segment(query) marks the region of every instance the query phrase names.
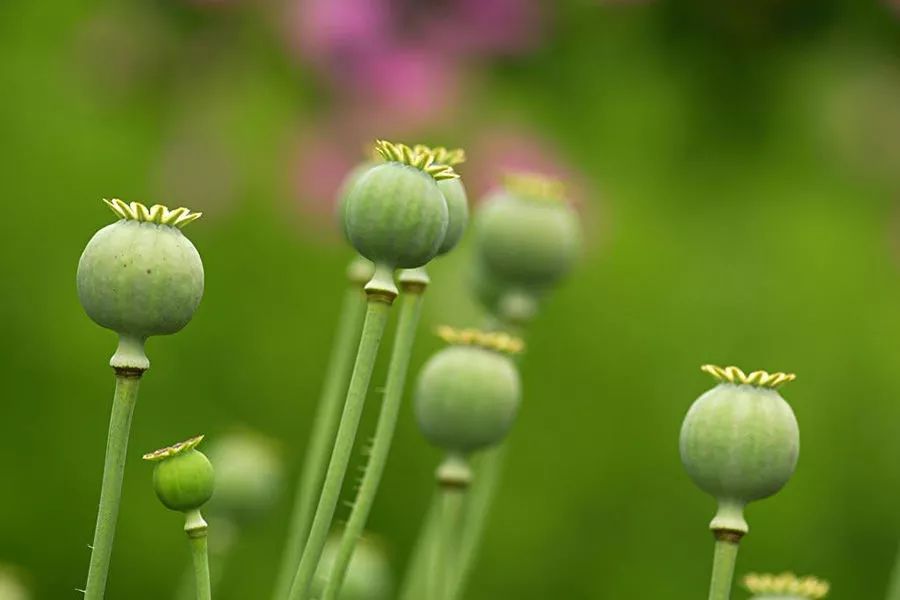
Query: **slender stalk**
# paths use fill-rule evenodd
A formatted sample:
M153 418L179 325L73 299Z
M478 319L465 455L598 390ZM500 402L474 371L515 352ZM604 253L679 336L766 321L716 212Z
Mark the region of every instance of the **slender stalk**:
M428 600L447 600L450 596L452 582L457 570L459 553L460 529L467 492L472 478L471 470L466 456L449 452L435 473L439 489L439 503L436 520L435 537L431 545L432 552L427 596Z
M399 600L417 600L422 598L425 594L430 558L433 552L432 548L437 537L437 531L440 512L439 502L440 498L439 494L435 493L430 502L411 553L398 596Z
M191 548L196 595L197 600L211 600L211 584L208 553L207 525L198 510L186 513L185 533L187 533Z
M137 398L140 380L143 370L127 368L116 368L116 384L108 433L99 507L85 592L85 600L102 600L104 597L119 510L129 436L134 408Z
M219 586L225 572L229 557L234 546L238 535L237 527L226 519L215 519L214 524L216 535L209 549L209 560L211 567L211 575L210 579L211 591L215 592ZM191 600L195 594L195 579L192 567L184 572L175 595L175 600Z
M279 600L287 597L305 546L315 512L316 505L325 475L341 412L342 403L345 397L356 348L359 340L366 304L362 286L369 277L359 278L360 260L364 263L363 275L370 270L366 261L358 257L351 265L349 271L351 285L346 291L332 350L326 370L326 374L296 490L294 505L273 598Z
M476 563L493 504L501 483L508 446L504 443L499 446L486 451L482 456L465 507L458 561L458 567L451 580L448 600L454 600L461 597L464 593L469 579Z
M438 524L438 537L432 548L433 554L428 600L445 600L449 598L451 582L456 570L458 555L459 529L465 495L462 488L443 486L440 492L440 512Z
M308 539L288 596L290 600L305 600L309 593L317 567L322 555L348 466L379 346L382 338L394 296L377 291L368 292L366 315L355 364L333 450Z
M386 381L385 392L367 466L348 520L343 532L328 578L322 600L336 600L357 543L363 532L387 462L396 426L417 327L420 318L423 295L427 282L427 276L421 271L422 279L406 280L405 273L400 276L403 298Z
M739 545L740 534L724 530L714 532L716 537L710 589L709 600L729 600L731 591L735 566Z

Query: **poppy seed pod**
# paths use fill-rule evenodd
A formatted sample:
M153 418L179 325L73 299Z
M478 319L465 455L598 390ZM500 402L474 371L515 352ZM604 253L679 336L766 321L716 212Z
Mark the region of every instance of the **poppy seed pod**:
M469 219L468 198L466 190L460 177L454 178L442 178L437 181L438 186L444 196L448 210L448 227L442 243L438 251L438 255L444 255L453 249L460 241L465 231ZM459 148L450 150L444 147L429 148L423 145L418 145L414 148L415 152L429 154L433 157L435 165L443 165L455 169L466 160L465 150Z
M495 276L508 287L529 291L543 290L555 284L570 271L579 253L581 240L578 218L575 212L564 199L560 183L534 175L509 175L502 190L491 195L484 202L475 217L477 252L487 272Z
M342 212L345 233L353 246L361 255L375 263L376 273L368 289L377 287L390 293L397 294L392 278L393 270L400 268L416 268L424 265L436 255L443 242L449 222L447 204L436 181L458 177L450 166L434 165L432 156L414 151L405 145L379 141L376 148L387 162L372 167L358 178L344 201Z
M282 464L272 442L259 434L248 432L239 432L218 438L209 448L209 458L215 469L216 493L209 507L210 514L225 516L239 523L247 523L257 519L268 511L278 499L283 485Z
M145 455L144 459L156 463L153 474L153 487L160 501L169 509L186 513L199 510L213 495L215 477L212 465L205 455L195 449L203 439L201 435Z
M521 400L521 386L517 368L509 354L521 351L522 341L502 333L486 333L474 330L456 330L445 327L439 330L439 335L451 345L431 357L420 373L415 392L415 409L418 423L423 434L430 443L445 450L464 454L494 445L503 439L514 422Z
M367 533L358 542L354 548L347 571L338 596L338 600L386 600L392 597L394 586L393 575L382 544ZM340 536L335 536L328 541L317 569L313 589L315 598L321 598L324 592L336 558L340 542Z
M176 333L190 321L200 302L204 288L204 269L199 253L189 239L182 234L181 228L200 217L200 213L192 213L185 208L171 210L159 204L150 208L135 202L128 204L120 200L105 201L121 219L99 230L88 243L79 261L77 273L77 288L80 301L89 317L101 326L117 332L120 336L120 347L111 361L111 366L144 370L150 366L143 352L143 343L150 336Z
M710 527L715 531L727 531L742 535L749 529L743 517L743 508L747 503L773 495L785 485L794 472L799 452L799 428L792 409L776 390L779 385L796 377L791 374L757 371L747 374L736 367L723 368L706 364L702 369L720 381L719 385L700 396L689 409L682 426L680 438L680 451L683 464L696 485L717 499L719 507Z
M749 574L744 577L743 582L744 587L753 595L751 600L819 600L826 597L830 589L830 583L813 576L798 577L792 573L787 572L778 575L764 574Z

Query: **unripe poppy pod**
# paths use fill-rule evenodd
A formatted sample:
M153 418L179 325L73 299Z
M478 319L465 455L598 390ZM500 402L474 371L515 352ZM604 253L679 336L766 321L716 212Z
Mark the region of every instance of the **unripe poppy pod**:
M786 572L778 575L750 573L743 578L743 586L753 595L751 600L819 600L826 597L830 589L830 584L826 581L813 576L799 577L792 573Z
M743 517L743 508L747 503L773 495L785 485L794 472L799 452L799 428L792 409L775 388L795 378L793 374L757 372L746 374L736 367L722 368L707 364L703 369L722 382L698 398L690 408L683 422L680 439L680 451L683 464L696 485L719 501L719 510L711 525L711 529L745 533L748 529Z
M415 409L418 422L423 434L430 443L445 450L464 454L497 444L506 436L516 417L521 399L521 385L517 368L509 354L522 351L521 341L501 333L486 333L474 330L456 330L442 327L438 334L451 344L430 358L420 373L415 392Z
M442 178L437 180L437 184L445 199L448 210L448 227L442 243L438 251L438 255L444 255L454 248L462 238L468 223L469 213L467 192L460 177L454 178ZM432 148L422 145L417 145L413 151L432 155L435 165L443 165L455 169L466 160L465 152L462 148L450 149L443 147Z
M386 162L374 166L357 178L343 203L342 212L345 232L351 243L360 254L382 269L413 268L423 266L437 254L443 242L449 222L447 204L437 184L438 180L458 177L450 167L435 165L432 156L415 152L407 146L380 141L376 147Z
M503 188L486 199L476 215L475 221L478 255L487 271L500 279L506 286L529 291L545 289L555 284L571 270L580 250L581 238L577 214L563 198L560 183L533 175L509 175Z
M354 548L347 571L338 596L338 600L386 600L392 597L394 586L393 577L386 553L381 543L367 533L359 539ZM325 590L340 543L340 537L336 536L329 539L318 566L313 586L313 597L320 598Z
M163 504L169 509L186 513L200 509L213 495L215 478L212 465L205 455L195 449L203 439L202 435L144 455L144 459L156 463L153 475L153 485L155 493Z
M215 497L210 504L209 511L243 523L255 520L271 508L278 499L283 485L283 471L281 461L271 441L258 434L249 432L239 432L218 438L209 448L209 458L215 469L216 489Z
M200 217L200 213L192 213L184 208L171 210L161 205L155 205L149 209L140 203L127 204L120 200L106 202L121 219L99 230L88 243L79 261L77 273L77 286L79 298L88 316L97 323L140 345L150 336L176 333L190 321L200 302L204 289L204 269L199 253L189 239L182 234L181 228ZM134 364L112 365L146 368L149 364L145 357Z

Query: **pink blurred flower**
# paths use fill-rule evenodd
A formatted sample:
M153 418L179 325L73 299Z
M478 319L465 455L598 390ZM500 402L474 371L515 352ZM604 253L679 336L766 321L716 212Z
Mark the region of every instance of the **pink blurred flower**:
M540 3L534 0L457 0L446 4L440 12L430 16L424 28L424 37L431 43L445 51L466 55L513 55L534 49L540 39L542 19Z
M393 22L391 0L294 0L289 21L291 44L305 60L340 79L347 73L339 71L349 69L351 78L357 62L392 38Z

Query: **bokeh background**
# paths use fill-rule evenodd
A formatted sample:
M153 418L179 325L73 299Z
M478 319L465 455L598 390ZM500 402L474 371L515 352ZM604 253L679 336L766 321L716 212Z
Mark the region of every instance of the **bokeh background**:
M148 344L153 367L145 378L136 415L108 597L138 599L171 598L188 558L179 516L164 510L153 495L141 453L202 431L212 438L238 427L253 428L274 438L292 480L298 469L331 339L350 251L335 232L332 202L338 181L374 137L466 147L471 160L460 169L474 197L483 194L511 166L563 176L584 215L586 246L581 265L534 322L524 363L525 404L512 438L507 472L468 599L692 598L706 594L712 543L707 527L714 506L684 475L676 450L680 422L691 401L712 383L697 367L706 362L797 372L797 381L783 388L801 423L803 446L797 475L778 497L752 506L737 569L812 572L832 579L835 598L883 598L900 535L900 211L900 4L853 0L668 1L516 0L146 0L41 2L5 0L0 4L0 193L2 199L0 417L0 562L13 566L37 599L77 598L88 564L113 382L107 363L116 341L82 314L73 278L80 251L95 230L112 220L102 196L188 206L206 213L188 232L205 258L208 292L186 331ZM429 498L437 453L422 442L407 405L370 525L401 572ZM284 495L273 512L242 536L219 596L224 600L268 598L290 504ZM469 325L480 320L466 282L471 248L436 263L412 373L438 345L428 331L442 323ZM362 431L372 431L378 396L374 390Z

